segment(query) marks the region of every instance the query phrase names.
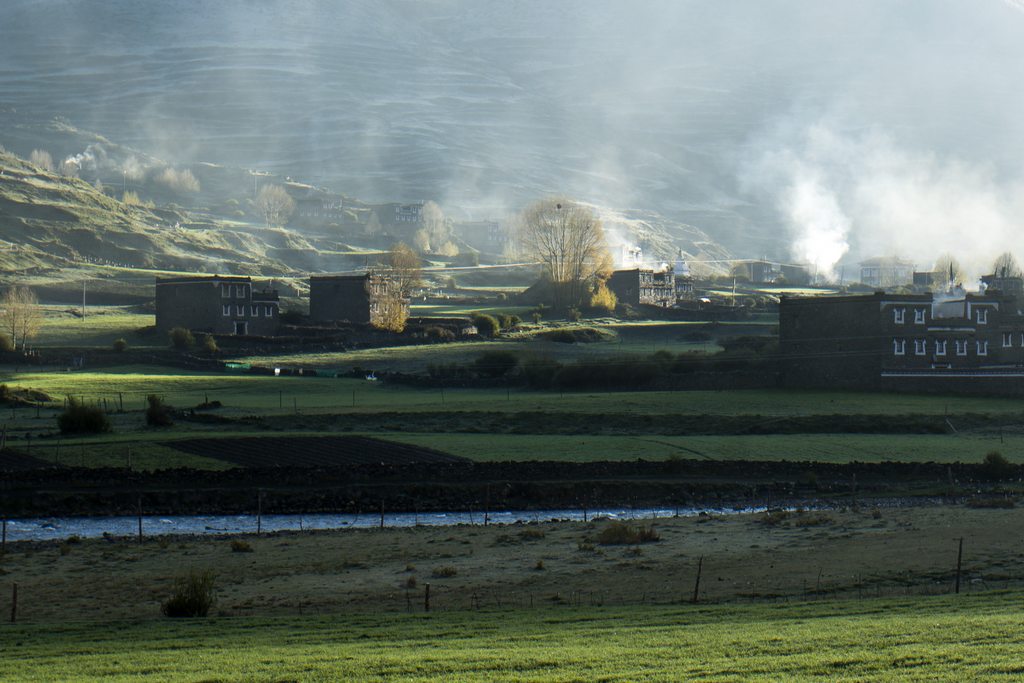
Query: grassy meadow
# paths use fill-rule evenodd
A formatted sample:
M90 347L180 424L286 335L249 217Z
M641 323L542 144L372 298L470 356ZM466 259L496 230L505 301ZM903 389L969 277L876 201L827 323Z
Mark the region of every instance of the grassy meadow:
M1018 680L1023 672L1017 635L1022 597L1014 593L954 598L729 607L725 606L495 610L434 614L284 618L272 619L238 618L172 623L72 623L43 627L3 625L6 656L0 660L0 677L7 681L64 680L265 681L405 680L513 681L820 680L940 681Z
M244 537L249 552L234 552L230 537L149 538L143 545L129 539L17 542L0 559L5 582L19 582L19 622L0 624L2 680L305 680L677 680L693 678L720 680L1012 680L1020 676L1020 555L1015 533L1024 511L956 507L813 511L769 518L762 514L660 519L653 524L659 539L639 546L602 544L606 521L280 533ZM159 603L169 595L174 577L191 568L215 570L216 606L208 619L172 620L159 617ZM957 537L965 537L963 594L951 596ZM690 605L698 560L703 564L699 605ZM431 584L431 614L422 612L427 583Z

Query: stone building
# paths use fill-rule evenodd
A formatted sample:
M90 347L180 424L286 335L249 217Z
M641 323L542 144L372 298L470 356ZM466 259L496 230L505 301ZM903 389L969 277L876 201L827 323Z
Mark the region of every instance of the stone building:
M959 292L941 294L896 295L879 292L867 296L783 298L780 303L780 352L782 356L782 380L785 385L798 387L920 390L1023 392L1020 380L1024 378L1024 321L1017 299L995 291L981 295Z
M380 273L366 272L367 273L311 276L309 293L310 305L310 319L316 322L345 322L364 324L374 323L385 304L396 301L405 308L404 315L408 315L408 301L397 298L393 295L395 284L392 278Z
M271 336L278 332L280 314L278 291L269 288L257 289L249 276L198 276L156 279L156 326L159 331L165 332L175 327L182 327L193 331L227 335L256 336Z
M662 271L655 271L650 269L637 268L629 270L618 270L613 272L607 283L608 288L615 294L619 302L634 305L650 305L662 307L670 307L676 305L676 284L672 269L666 269Z

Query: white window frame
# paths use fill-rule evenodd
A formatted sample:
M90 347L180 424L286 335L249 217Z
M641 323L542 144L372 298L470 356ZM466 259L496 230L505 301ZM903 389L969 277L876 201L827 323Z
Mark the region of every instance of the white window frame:
M935 340L935 356L945 356L947 353L947 340Z
M273 317L273 307L270 305L265 305L264 308L264 317L268 318Z
M976 320L979 325L987 324L987 317L988 309L979 306L976 310Z
M926 348L927 344L925 339L914 339L914 349L915 355L920 356L924 356L926 353Z
M955 339L956 355L959 356L967 356L967 346L968 344L966 339Z
M926 313L925 309L921 308L917 308L914 312L914 320L915 324L926 324Z
M906 347L906 339L893 338L893 351L894 355L899 356L905 355Z
M906 309L901 307L901 308L893 308L894 316L894 324L900 325L905 324L905 315Z
M976 349L977 355L982 356L987 356L988 350L988 340L976 340Z
M1002 344L1003 348L1012 348L1013 344L1012 343L1013 338L1013 334L1009 332L1004 332L1002 336Z
M236 312L237 316L242 317L246 316L245 315L244 309L244 305L236 305Z
M221 298L231 298L231 285L223 283L220 285L221 291Z
M234 298L245 298L246 294L245 285L236 285L235 291L236 297Z
M250 313L251 317L258 317L259 313L258 312L258 305L256 304L251 304L250 307Z
M231 317L231 304L222 304L222 316L227 317Z

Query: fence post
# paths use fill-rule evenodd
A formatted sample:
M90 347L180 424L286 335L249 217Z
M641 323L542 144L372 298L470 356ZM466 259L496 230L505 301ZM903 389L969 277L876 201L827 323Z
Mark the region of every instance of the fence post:
M430 612L430 584L426 582L425 587L424 602L424 606L425 612Z
M694 589L691 601L693 604L697 604L699 599L699 589L701 576L702 572L703 556L700 556L699 560L695 583Z
M138 542L141 544L143 541L143 515L142 498L140 493L137 500L138 520Z
M956 570L955 587L955 593L960 594L961 572L961 567L963 544L963 536L959 539Z
M385 526L385 506L382 498L380 506L380 527L382 530Z
M0 540L0 555L5 554L6 550L7 524L7 518L5 514L2 519L2 540Z
M10 623L15 623L17 614L18 590L18 585L15 581L12 588L12 598L10 618Z
M261 533L261 527L262 505L262 491L258 489L257 494L257 535L259 536Z

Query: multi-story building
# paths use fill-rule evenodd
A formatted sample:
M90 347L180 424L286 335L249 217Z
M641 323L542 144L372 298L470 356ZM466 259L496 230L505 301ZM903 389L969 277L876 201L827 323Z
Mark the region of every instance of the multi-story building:
M674 306L676 302L676 284L672 269L656 271L650 269L636 268L635 269L614 271L607 283L608 288L615 294L619 302L634 305L650 305L664 307Z
M870 287L883 288L889 288L912 284L914 280L914 267L913 263L894 257L876 257L860 262L860 282Z
M276 290L268 288L257 290L249 276L197 276L156 279L156 328L163 332L179 326L194 331L228 335L270 336L277 333L279 325L279 296Z
M316 322L337 322L346 321L351 323L368 324L375 322L384 305L396 303L404 308L407 316L409 302L396 296L394 280L385 274L367 272L351 274L311 276L309 293L310 303L310 319Z
M783 383L792 386L865 388L981 390L973 380L1024 378L1024 321L1017 299L994 291L985 295L957 292L936 296L931 294L903 295L880 293L864 296L795 298L784 297L780 304L780 346ZM1004 392L1010 385L998 387Z

